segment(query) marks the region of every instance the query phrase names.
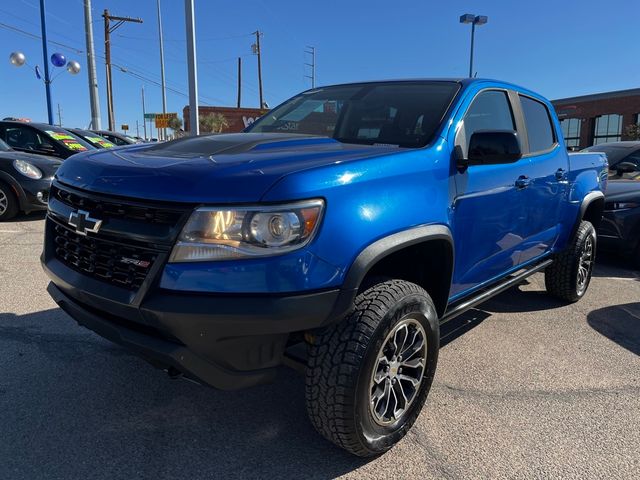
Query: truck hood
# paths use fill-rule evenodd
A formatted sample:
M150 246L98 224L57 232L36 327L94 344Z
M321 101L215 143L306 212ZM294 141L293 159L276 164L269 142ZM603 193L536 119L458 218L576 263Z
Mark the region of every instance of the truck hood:
M134 146L123 149L102 150L78 154L67 159L55 175L59 181L68 185L98 193L162 201L204 203L257 202L272 185L285 175L320 166L375 157L399 151L396 146L343 144L331 138L303 135L240 133L183 138L162 144Z

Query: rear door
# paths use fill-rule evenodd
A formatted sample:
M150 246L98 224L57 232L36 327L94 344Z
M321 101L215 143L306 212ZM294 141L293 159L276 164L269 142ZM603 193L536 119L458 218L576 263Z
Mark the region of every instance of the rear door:
M451 293L454 297L504 274L519 264L526 218L521 192L517 187L518 179L527 175L528 160L520 160L512 163L473 165L462 171L456 169L454 175L456 191L451 214L455 243L455 265ZM512 101L513 94L501 89L489 89L478 92L464 114L455 139L455 149L461 149L466 158L469 140L474 132L484 130L511 130L519 134Z
M560 233L560 208L564 199L568 193L568 154L559 141L549 108L539 100L523 94L517 94L519 105L526 129L526 137L524 141L523 171L527 178L521 192L524 209L527 220L524 224L523 236L524 240L520 260L523 263L543 254L552 248Z

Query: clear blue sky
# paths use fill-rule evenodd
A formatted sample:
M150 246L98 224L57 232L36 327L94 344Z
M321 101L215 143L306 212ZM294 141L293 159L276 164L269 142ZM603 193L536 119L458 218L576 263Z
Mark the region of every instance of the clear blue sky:
M250 50L256 28L264 32L262 43L265 99L271 107L311 85L305 77L303 48L311 44L317 48L317 75L318 85L359 80L414 77L459 77L467 75L470 26L457 23L462 13L488 14L490 22L477 30L475 69L479 77L497 78L522 84L550 98L557 98L640 86L640 67L638 27L640 0L540 0L533 2L514 0L458 1L440 2L420 0L330 0L311 2L303 0L259 0L233 1L196 0L197 47L201 104L234 106L236 97L236 57L243 56L243 106L258 106L256 59ZM106 108L102 11L107 7L113 15L141 17L144 24L126 24L113 34L112 61L159 83L160 73L157 34L156 0L92 0L102 121L106 126ZM74 77L64 72L52 84L54 112L60 103L64 125L86 127L90 120L86 67L82 0L47 0L48 38L81 51L50 44L49 54L58 51L80 62L84 70ZM28 117L35 121L46 121L45 89L28 68L17 69L7 61L11 51L24 51L30 64L42 66L41 41L0 27L0 117L11 116ZM187 94L184 7L183 0L162 0L167 86ZM135 130L136 119L142 120L140 89L145 84L147 111L161 111L160 88L113 68L116 124L128 123ZM0 23L40 35L38 0L1 0ZM168 111L182 113L187 97L168 91Z

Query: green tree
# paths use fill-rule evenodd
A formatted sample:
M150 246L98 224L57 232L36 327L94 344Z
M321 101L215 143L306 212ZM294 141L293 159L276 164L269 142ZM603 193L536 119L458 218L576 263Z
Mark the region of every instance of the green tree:
M182 130L183 124L183 120L178 117L174 117L169 119L168 124L169 128L174 131L173 132L174 138L176 138L181 137L184 133Z
M632 125L628 125L625 129L625 134L626 140L640 140L640 124L630 124Z
M204 115L200 115L199 119L200 125L200 131L204 133L221 133L223 129L229 126L228 122L224 115L217 112Z

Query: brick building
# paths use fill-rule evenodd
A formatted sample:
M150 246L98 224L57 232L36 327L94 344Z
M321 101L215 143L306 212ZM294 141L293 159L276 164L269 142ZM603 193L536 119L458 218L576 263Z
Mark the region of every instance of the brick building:
M560 99L552 101L561 123L564 136L568 147L577 148L584 148L596 144L622 140L628 140L625 136L625 129L632 124L637 124L640 120L640 88Z
M233 133L241 131L267 111L255 108L215 107L217 106L199 106L199 116L207 115L213 113L219 113L223 115L227 121L228 125L221 133ZM190 130L189 119L189 106L185 106L183 110L184 128L185 132Z

